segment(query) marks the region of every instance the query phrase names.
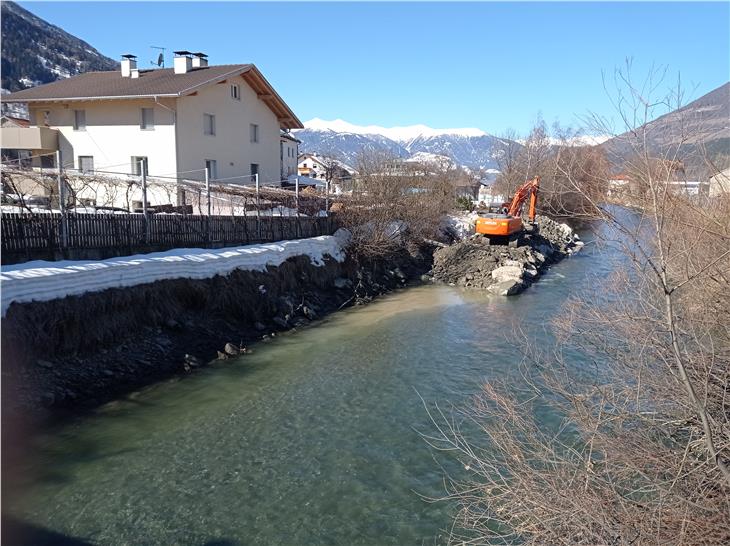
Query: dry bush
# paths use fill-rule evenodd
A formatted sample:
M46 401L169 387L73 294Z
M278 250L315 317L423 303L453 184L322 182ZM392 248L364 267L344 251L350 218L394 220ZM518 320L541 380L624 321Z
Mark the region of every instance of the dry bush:
M454 197L454 184L459 176L450 169L440 169L434 166L408 165L386 154L372 153L363 153L358 163L358 176L353 182L353 194L343 201L338 217L340 224L352 232L352 245L357 255L368 257L381 257L406 246L410 242L418 243L437 237L443 216L452 208Z
M509 198L521 184L537 175L541 176L540 196L537 209L543 214L555 217L567 217L579 215L585 217L595 216L596 211L593 203L605 195L605 183L609 170L609 165L603 149L583 144L580 133L556 125L551 133L539 118L527 138L521 139L513 131L508 138L523 141L522 146L513 141L498 158L500 173L495 183L495 191Z
M438 432L427 439L434 448L454 452L466 470L465 477L450 476L448 498L459 505L452 542L476 544L510 543L535 544L723 544L730 543L730 327L726 312L730 305L730 200L683 195L666 183L665 172L656 171L655 153L642 147L642 127L635 127L632 162L643 184L633 197L634 210L604 206L586 191L582 197L594 204L601 221L600 240L611 253L599 254L593 259L616 259L610 278L596 279L591 287L569 299L548 327L556 339L549 351L524 337L522 377L515 383L487 382L469 405L451 414L431 413ZM566 170L566 180L579 192L582 182ZM681 146L666 152L681 160ZM638 104L657 104L643 98Z

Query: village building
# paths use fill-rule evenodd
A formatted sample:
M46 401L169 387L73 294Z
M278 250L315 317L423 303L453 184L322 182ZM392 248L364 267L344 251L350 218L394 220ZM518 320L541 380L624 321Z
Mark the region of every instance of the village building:
M30 151L34 167L55 166L55 153L59 151L63 169L111 176L139 176L143 168L148 176L172 180L204 180L206 169L210 179L243 184L279 184L283 173L291 171L296 163L296 144L285 132L304 126L254 64L209 65L206 54L176 51L173 68L143 70L138 68L135 55L123 55L119 71L91 72L3 96L3 102L28 104L30 120L27 127L12 127L9 120L1 127L3 148ZM163 192L156 196L153 192L147 196L152 205L184 200L185 192Z
M281 183L287 182L289 177L297 174L298 168L299 147L300 141L288 132L282 132L280 138L280 163L281 167L280 176Z
M717 173L709 179L709 197L730 196L730 167Z

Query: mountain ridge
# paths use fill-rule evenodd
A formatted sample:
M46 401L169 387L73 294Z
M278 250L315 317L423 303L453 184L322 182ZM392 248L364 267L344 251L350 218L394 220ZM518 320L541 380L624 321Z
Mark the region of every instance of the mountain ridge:
M435 129L422 124L389 128L373 125L363 126L352 124L340 119L329 121L315 118L304 123L306 128L292 132L302 142L301 151L331 155L352 165L356 163L361 153L381 153L405 159L411 159L428 155L449 157L455 164L474 170L493 169L498 166L499 157L508 145L507 141L476 128L461 128Z
M117 62L103 55L89 44L58 27L47 22L13 2L3 0L1 8L2 20L2 44L1 53L2 75L2 88L5 92L16 91L86 72L102 70L114 70L118 68Z

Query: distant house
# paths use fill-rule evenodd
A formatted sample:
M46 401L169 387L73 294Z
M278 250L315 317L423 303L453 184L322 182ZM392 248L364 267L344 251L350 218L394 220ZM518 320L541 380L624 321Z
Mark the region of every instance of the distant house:
M301 142L293 136L287 132L282 132L280 138L280 162L281 166L280 175L280 179L282 183L288 179L291 175L296 175L298 168L298 147Z
M303 176L315 179L325 180L334 184L340 184L350 181L355 171L343 162L330 158L313 154L304 154L299 156L297 170L299 176Z
M10 148L17 139L18 129L25 129L29 127L30 123L28 119L6 115L0 116L0 127L3 128L3 135L2 161L14 161L25 166L30 166L31 162L30 158L31 154L30 150L15 148Z
M717 173L709 179L709 197L730 196L730 167Z
M176 51L173 68L140 70L133 55L123 55L120 71L91 72L2 96L3 102L26 103L29 108L29 127L2 126L2 148L27 150L33 154L35 167L51 160L58 149L64 168L87 173L102 173L106 175L139 175L144 163L147 176L203 180L206 168L211 178L250 184L256 175L263 184L282 180L282 131L303 127L302 123L253 64L209 65L206 54ZM147 194L153 205L155 200L171 200L169 196ZM177 205L185 204L185 192L177 192Z
M3 115L0 119L0 127L13 127L26 128L30 126L30 123L28 119L16 117L8 115Z
M628 174L622 173L612 175L608 182L607 195L610 196L615 196L618 194L624 193L628 191L630 186L631 179Z

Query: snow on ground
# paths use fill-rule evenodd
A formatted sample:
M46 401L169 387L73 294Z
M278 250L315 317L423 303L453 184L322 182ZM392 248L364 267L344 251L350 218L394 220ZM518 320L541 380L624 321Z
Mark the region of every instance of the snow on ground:
M464 239L475 233L476 220L478 216L476 212L466 213L456 215L447 215L442 222L441 230L455 237L459 240Z
M128 287L160 280L184 278L199 279L228 274L234 270L265 271L267 266L277 266L293 256L308 256L313 264L319 266L324 264L324 257L328 255L340 262L345 258L344 248L349 240L349 233L341 228L334 235L264 244L216 249L181 249L95 261L36 261L5 266L0 269L0 286L3 317L12 302L44 301L117 287Z

